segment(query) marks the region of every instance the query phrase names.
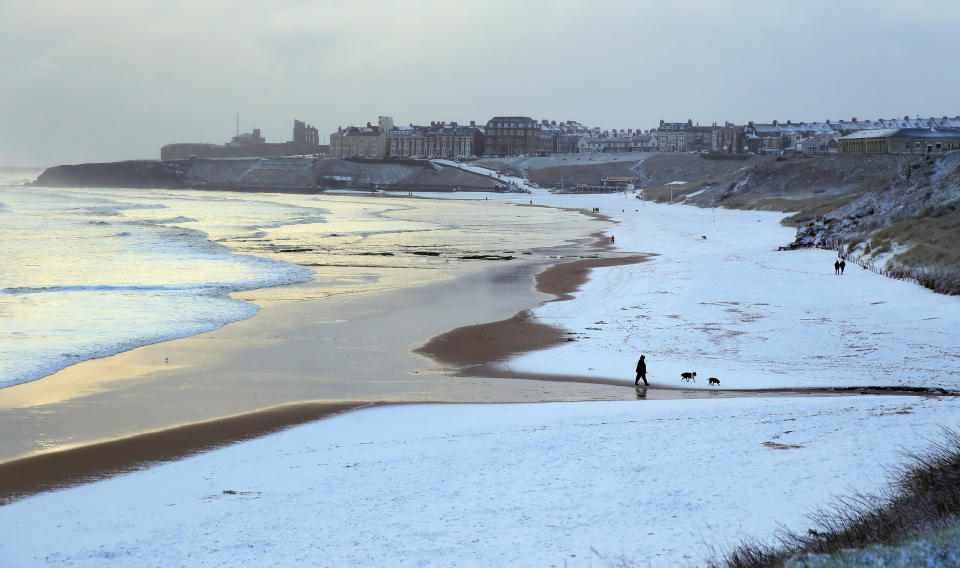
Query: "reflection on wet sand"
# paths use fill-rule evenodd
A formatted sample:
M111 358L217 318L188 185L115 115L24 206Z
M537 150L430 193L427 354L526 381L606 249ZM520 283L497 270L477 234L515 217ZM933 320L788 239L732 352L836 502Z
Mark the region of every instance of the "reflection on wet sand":
M370 199L350 197L325 201L334 220L266 229L239 239L237 228L211 230L210 236L233 249L316 267L315 281L304 284L234 293L236 298L255 302L263 308L256 316L207 333L146 346L106 358L86 361L34 382L0 390L0 461L232 416L303 401L400 402L488 402L617 399L625 393L609 386L497 380L486 377L454 377L455 367L429 360L410 351L444 330L508 318L551 297L531 288L534 276L550 264L596 254L603 247L594 245L599 220L575 212L494 204L426 200ZM174 201L164 214L201 218L188 201ZM514 258L508 261L461 259L493 253ZM268 196L273 200L319 200L310 196ZM437 255L418 255L411 252L428 248ZM338 241L336 247L322 242L328 237ZM207 221L217 228L227 221Z

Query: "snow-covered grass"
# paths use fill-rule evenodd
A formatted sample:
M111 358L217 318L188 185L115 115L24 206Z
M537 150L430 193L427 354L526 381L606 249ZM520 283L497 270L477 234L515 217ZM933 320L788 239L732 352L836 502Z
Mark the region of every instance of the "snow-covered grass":
M625 560L638 567L697 565L715 550L734 546L741 537L770 535L780 525L803 530L806 514L838 494L873 491L887 484L886 468L905 461L902 449L918 451L960 416L960 400L907 397L764 398L494 405L407 405L365 409L132 474L26 499L0 508L0 557L10 566L606 566ZM622 195L558 196L481 194L476 197L585 208L597 207L622 223L613 229L617 253L658 253L650 263L596 270L574 300L549 303L535 310L536 317L577 331L577 341L507 362L514 369L622 377L631 390L636 356L646 352L652 384L679 384L679 371L697 371L700 386L708 376L720 377L723 388L812 385L899 384L956 387L959 300L848 266L845 276L833 275L833 255L820 250L776 252L794 233L778 224L781 215L646 204Z
M823 568L906 567L946 568L960 565L960 526L937 533L928 538L914 539L897 546L874 545L860 549L852 549L830 554L819 554L803 555L789 560L784 564L785 568Z

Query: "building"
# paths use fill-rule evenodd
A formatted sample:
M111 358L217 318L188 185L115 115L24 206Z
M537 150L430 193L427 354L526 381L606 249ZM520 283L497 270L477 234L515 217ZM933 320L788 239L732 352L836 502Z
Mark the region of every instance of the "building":
M631 130L625 131L617 131L605 132L599 136L585 136L580 138L577 147L580 153L616 153L639 152L649 152L658 150L656 137L652 135L635 133Z
M865 130L875 130L905 128L911 128L960 129L960 115L951 117L945 116L939 117L920 118L919 116L912 118L905 116L901 119L858 120L855 116L848 121L841 120L834 122L828 119L825 123L813 123L824 125L842 136Z
M563 132L558 126L555 121L552 122L545 119L541 121L539 132L539 145L537 154L541 156L547 156L559 152L560 138Z
M295 119L294 122L292 142L300 144L319 145L319 138L318 129L301 121Z
M839 152L843 154L931 154L960 149L960 130L954 129L938 129L932 128L904 128L865 130L854 132L839 138Z
M632 190L635 188L639 181L639 177L623 176L609 176L601 179L601 186L619 189L623 191Z
M806 155L837 153L839 146L837 141L839 136L833 133L819 133L802 139L796 145L796 151L801 154Z
M759 123L749 122L743 129L742 134L730 130L731 126L723 129L720 136L719 151L733 153L752 152L772 155L796 151L807 153L827 153L836 152L839 147L837 140L841 137L860 132L880 130L907 129L960 129L960 116L950 117L946 116L925 118L905 116L901 119L858 120L855 116L849 120L794 123L789 120L785 122L775 120L770 123ZM731 148L742 148L735 151Z
M659 152L715 152L719 146L720 133L722 129L715 124L711 126L705 126L695 125L690 118L687 122L669 123L661 120L656 132Z
M231 139L231 141L226 143L226 146L253 146L266 144L266 140L261 135L260 129L256 128L250 133L239 133Z
M456 123L432 122L430 126L420 126L414 125L394 127L390 130L390 142L389 157L394 158L408 158L447 159L483 155L484 141L484 134L482 129L476 126L473 120L469 126L461 126Z
M484 130L485 140L485 155L493 156L537 155L541 148L541 140L540 136L541 124L529 117L505 116L492 118L488 121Z
M356 127L352 126L344 128L338 127L338 131L330 134L330 152L332 156L339 158L359 158L382 159L386 158L390 149L389 133L393 128L393 117L379 116L378 126L373 126L368 122L366 127Z
M319 144L317 129L307 125L300 121L294 120L293 140L282 143L267 143L258 127L247 133L239 133L228 142L222 145L203 143L177 143L165 145L161 148L161 160L176 160L194 158L225 158L286 156L323 153L328 149Z

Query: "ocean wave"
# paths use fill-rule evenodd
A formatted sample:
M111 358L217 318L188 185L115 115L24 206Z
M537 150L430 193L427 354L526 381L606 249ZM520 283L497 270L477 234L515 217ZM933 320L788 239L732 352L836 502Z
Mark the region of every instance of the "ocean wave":
M180 215L182 216L158 219L150 219L139 221L134 221L130 224L157 225L163 225L179 223L189 223L198 222L197 219L192 218Z
M185 317L175 317L165 321L152 319L149 332L137 332L131 327L111 328L111 332L98 334L96 339L86 338L72 342L67 347L61 344L36 347L30 350L16 349L17 357L6 360L0 356L0 389L41 379L72 365L91 359L106 357L146 345L182 338L217 329L230 323L252 317L260 310L255 304L228 298L218 298L213 304L206 300L175 312L190 314ZM5 337L0 334L0 342L29 342L33 339L29 333L16 332Z
M76 292L97 292L142 291L148 292L157 291L230 291L249 289L249 286L239 283L203 283L201 284L172 286L164 285L76 285L36 287L13 287L0 289L0 293L13 295L43 293Z

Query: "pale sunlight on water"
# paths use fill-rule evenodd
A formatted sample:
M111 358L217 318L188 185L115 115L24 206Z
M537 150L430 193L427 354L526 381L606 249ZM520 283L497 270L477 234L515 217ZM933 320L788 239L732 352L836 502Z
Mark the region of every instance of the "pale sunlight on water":
M5 241L0 253L0 387L31 381L83 360L105 356L144 344L197 334L256 314L257 305L232 298L228 293L310 281L314 296L413 285L449 278L468 256L497 255L529 258L582 232L582 216L573 212L468 201L159 190L45 188L0 186L0 221Z

